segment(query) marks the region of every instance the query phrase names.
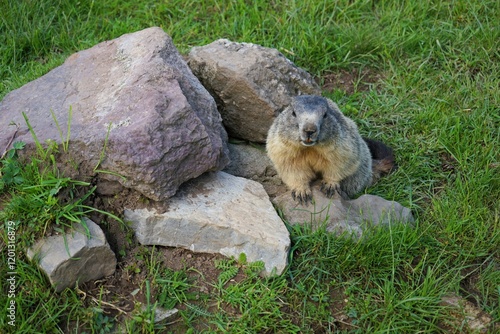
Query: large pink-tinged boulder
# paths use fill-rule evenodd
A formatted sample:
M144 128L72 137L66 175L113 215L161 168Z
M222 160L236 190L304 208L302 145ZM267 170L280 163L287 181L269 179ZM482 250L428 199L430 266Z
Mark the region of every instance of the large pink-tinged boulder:
M174 46L170 37L161 28L150 28L108 41L72 55L63 64L43 76L8 94L0 104L0 150L6 147L16 129L7 125L12 122L19 124L20 128L16 139L28 143L27 150L34 147L34 140L21 113L25 113L40 143L44 144L46 140L54 140L59 144L65 141L67 125L71 125L69 150L72 161L68 161L68 172L74 172L80 177L92 177L96 166L108 173L101 173L98 180L106 179L120 182L123 186L135 189L153 200L161 200L173 196L180 184L207 171L221 170L228 162L227 135L224 129L214 100L192 73ZM51 113L53 113L62 131L61 135Z

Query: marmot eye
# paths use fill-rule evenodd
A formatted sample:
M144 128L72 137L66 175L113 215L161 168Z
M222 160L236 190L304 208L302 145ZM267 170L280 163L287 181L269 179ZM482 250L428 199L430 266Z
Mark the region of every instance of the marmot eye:
M328 114L326 112L323 117L325 119L326 119Z
M292 113L293 118L294 117L296 117L296 114L294 110Z

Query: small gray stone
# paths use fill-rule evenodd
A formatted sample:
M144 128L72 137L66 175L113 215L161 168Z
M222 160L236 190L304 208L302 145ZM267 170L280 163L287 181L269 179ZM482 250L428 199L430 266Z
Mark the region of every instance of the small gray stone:
M277 173L273 166L271 160L266 156L265 147L259 148L246 144L228 144L231 161L229 165L223 170L226 172L233 175L255 180L268 176L272 176L277 175Z
M345 233L361 236L366 227L381 225L386 225L393 222L402 223L410 223L414 221L411 211L400 204L396 202L386 200L378 196L365 194L354 200L344 200L340 198L329 199L314 186L313 189L313 202L306 205L302 205L293 200L290 191L275 198L274 201L278 207L282 209L285 219L291 224L311 224L314 230L326 223L326 230L332 232L340 234Z
M269 196L273 197L288 190L279 177L271 161L266 154L264 147L259 148L246 144L228 144L231 162L223 171L229 174L249 179L261 183Z
M76 224L74 231L63 235L56 235L41 239L35 245L28 249L27 255L30 260L38 261L38 265L46 274L57 293L68 287L74 287L77 282L82 283L111 275L115 272L116 266L116 258L114 253L110 248L100 227L89 219L84 218L85 224Z
M168 212L158 214L155 210L141 209L132 210L125 209L125 219L130 222L140 243L146 245L158 245L185 248L195 252L219 253L225 256L238 258L241 253L246 254L248 262L262 261L266 264L264 274L270 274L275 267L277 275L285 269L290 241L288 231L276 212L263 188L259 183L222 172L208 173L182 186L177 194L168 201Z
M274 119L290 102L292 97L303 94L314 94L318 95L322 92L310 74L296 66L277 50L249 43L237 43L224 39L220 39L210 44L199 47L195 47L190 51L188 63L193 72L216 99L226 128L231 136L261 143L265 142L268 130Z
M157 306L155 309L155 313L154 322L157 323L161 322L174 316L178 313L178 309L175 308L167 310Z
M154 311L154 323L159 323L174 316L178 314L178 309L174 308L172 309L168 309L168 310L158 306L155 306ZM141 308L143 312L147 311L148 309L146 305L142 305L142 307ZM124 332L126 331L122 331L120 332Z

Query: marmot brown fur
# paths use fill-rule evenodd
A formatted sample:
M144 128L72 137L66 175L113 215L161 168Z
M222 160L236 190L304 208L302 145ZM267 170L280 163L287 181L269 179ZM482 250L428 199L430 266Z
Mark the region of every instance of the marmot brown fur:
M343 115L336 104L330 100L319 96L304 95L295 97L291 104L275 119L268 133L267 142L267 152L284 183L291 189L293 198L302 203L306 203L312 199L310 183L318 177L322 178L321 190L326 196L331 197L337 193L345 198L351 197L371 184L383 173L387 173L395 167L392 150L381 142L362 138L354 121Z

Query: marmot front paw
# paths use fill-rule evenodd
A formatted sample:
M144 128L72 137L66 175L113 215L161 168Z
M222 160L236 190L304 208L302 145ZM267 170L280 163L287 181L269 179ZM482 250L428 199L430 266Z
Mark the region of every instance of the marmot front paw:
M322 182L320 190L329 198L331 198L337 194L340 195L342 195L340 185L339 183L332 183Z
M303 205L307 205L310 202L312 202L312 192L309 190L298 190L294 189L293 191L292 189L292 198L296 201Z

